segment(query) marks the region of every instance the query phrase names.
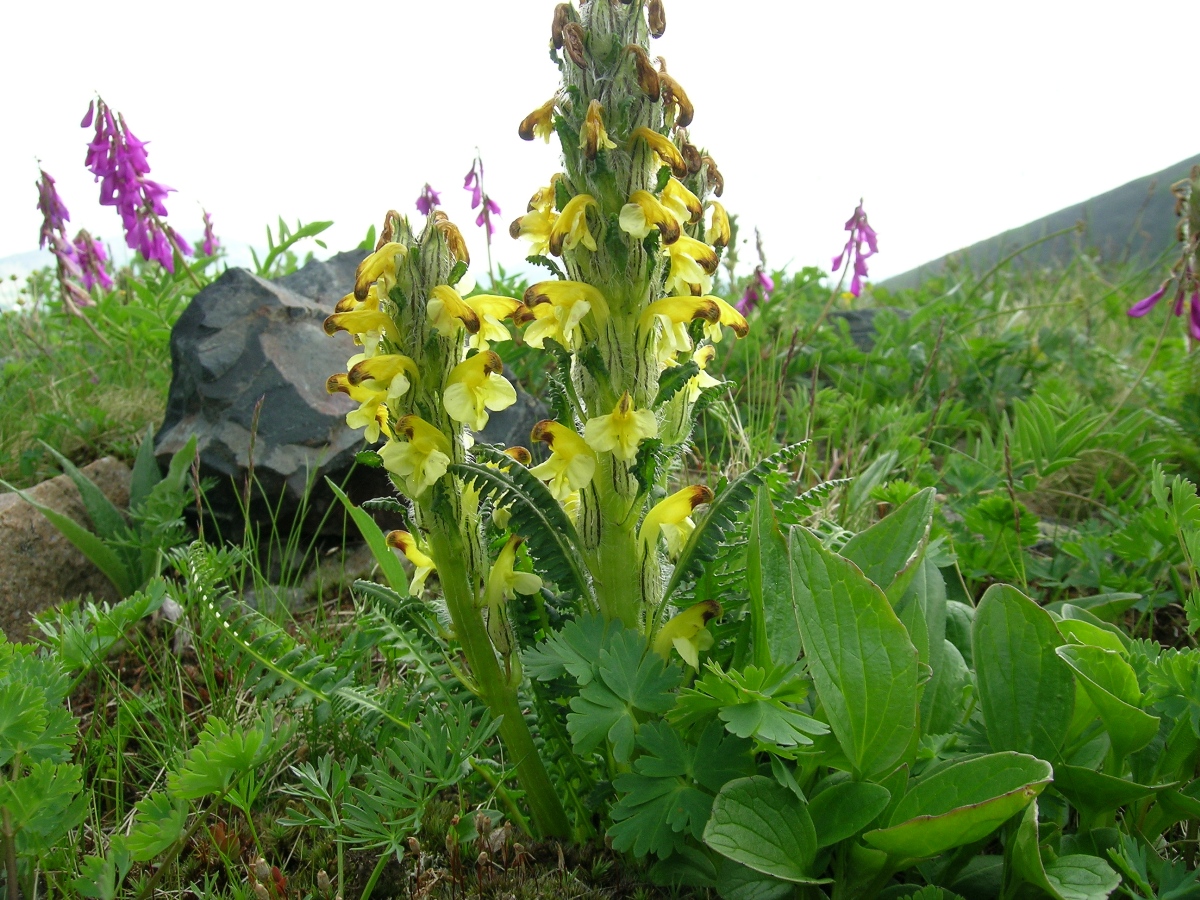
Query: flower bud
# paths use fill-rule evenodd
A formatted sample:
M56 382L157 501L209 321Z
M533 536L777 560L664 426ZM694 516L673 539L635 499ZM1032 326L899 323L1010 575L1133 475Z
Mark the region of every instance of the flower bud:
M658 76L661 87L662 98L666 108L677 107L677 114L675 125L680 128L687 127L692 122L694 115L694 107L681 85L671 76L666 71L665 60L659 56L659 71Z
M568 56L578 67L585 68L587 64L585 48L585 32L580 24L576 22L570 22L562 28L563 45Z
M685 161L689 174L695 174L699 172L702 166L702 156L695 146L688 141L686 133L682 129L677 133L679 141L680 152Z
M706 238L714 247L723 248L729 244L731 237L731 227L727 213L722 204L712 200L710 205L712 212L711 224L706 234Z
M317 886L322 895L328 896L332 891L332 883L327 873L323 869L318 872L317 879Z
M561 50L564 45L564 28L569 22L572 9L570 3L559 3L555 8L552 21L551 43L555 50Z
M633 56L638 84L643 93L651 100L656 102L660 99L661 93L659 76L645 50L640 45L632 44L625 48Z
M456 260L469 265L470 261L469 253L464 240L460 231L441 210L435 210L434 217L435 226L442 235L446 242L449 249Z
M654 38L660 38L664 34L666 26L666 20L663 0L649 0L647 8L650 33Z
M615 149L616 145L608 136L603 124L601 103L594 98L589 104L581 131L579 148L584 151L586 158L590 160L595 159L599 149Z
M712 157L708 155L702 155L701 159L703 165L707 167L707 180L712 187L714 194L718 197L723 196L724 182L723 177Z

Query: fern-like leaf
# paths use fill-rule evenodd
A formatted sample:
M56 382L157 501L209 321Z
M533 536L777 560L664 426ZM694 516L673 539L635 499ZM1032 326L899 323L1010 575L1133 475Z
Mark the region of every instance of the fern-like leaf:
M539 572L565 593L582 598L591 606L595 606L594 592L579 547L579 538L574 525L544 483L531 474L529 470L489 445L476 445L475 454L482 462L454 464L449 469L464 480L474 480L494 492L496 505L511 505L510 529L527 538L529 551ZM489 462L503 466L506 471L482 464Z
M770 473L789 463L808 447L806 441L786 447L765 459L730 483L714 499L682 550L663 597L669 599L685 579L699 571L705 562L713 560L739 516L748 509L756 491Z

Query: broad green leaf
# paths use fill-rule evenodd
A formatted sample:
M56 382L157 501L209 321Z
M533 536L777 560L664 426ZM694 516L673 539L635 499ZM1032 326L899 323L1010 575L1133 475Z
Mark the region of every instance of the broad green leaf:
M787 542L780 530L774 514L769 489L762 485L758 490L752 513L750 536L747 548L747 587L749 592L753 637L754 660L758 666L768 669L773 665L790 665L798 659L802 648L791 597Z
M38 502L26 492L16 488L0 479L0 486L15 493L32 506L37 509L82 553L112 582L122 596L129 596L141 586L134 583L126 565L119 555L102 540L69 517Z
M1138 602L1144 595L1137 593L1115 592L1082 597L1076 597L1068 601L1058 601L1047 605L1048 611L1059 614L1064 606L1069 604L1088 612L1105 622L1112 622Z
M1117 626L1102 620L1086 609L1067 603L1061 606L1058 614L1062 617L1059 630L1063 632L1062 625L1073 626L1083 626L1080 635L1095 635L1096 641L1080 640L1076 642L1105 647L1124 654L1132 647L1132 640ZM1110 639L1106 644L1104 636L1095 632L1100 632L1116 640L1115 645Z
M1012 868L1015 875L1023 881L1045 892L1056 900L1105 900L1116 888L1121 880L1114 870L1103 860L1095 856L1078 854L1060 856L1046 864L1042 856L1038 826L1038 804L1036 798L1026 809L1013 841L1011 849Z
M598 616L586 614L566 622L560 631L551 633L545 641L523 655L524 670L532 677L546 682L570 673L581 687L591 682L595 676L601 651L610 625Z
M867 782L844 781L827 788L813 798L809 804L809 812L816 829L818 847L830 846L857 834L872 823L889 806L890 792L880 785Z
M867 578L884 590L893 605L902 597L915 572L929 533L934 505L935 489L930 487L920 491L883 519L851 538L841 549L841 555L855 563Z
M944 766L918 781L892 811L888 827L867 832L864 841L898 858L919 858L935 856L947 850L982 839L1022 809L1045 788L1052 778L1053 770L1049 763L1031 756L1012 752L1003 752L970 759Z
M127 839L127 847L133 860L141 862L150 861L170 848L183 834L189 810L188 803L180 798L173 799L166 791L158 791L148 795L136 804L134 821Z
M813 877L811 870L817 851L816 832L805 804L772 779L761 776L735 779L725 785L713 803L712 814L703 833L704 842L715 851L754 870L794 883L823 883Z
M976 609L973 628L973 653L980 698L990 744L995 751L1011 750L1049 759L1056 758L1069 729L1074 699L1073 674L1054 651L1064 642L1049 614L1014 587L997 584L989 588Z
M153 428L151 425L147 430L142 440L132 469L129 500L130 511L137 511L149 496L153 488L162 478L154 452Z
M972 686L972 676L957 647L947 640L943 642L943 661L940 670L935 670L931 684L926 686L922 702L922 730L928 734L944 734L953 730L963 719L966 713L968 687ZM926 695L932 697L927 720L924 712Z
M726 857L721 857L716 882L716 891L723 900L783 900L794 895L795 888L791 883L757 871Z
M97 485L88 478L68 459L43 441L42 445L56 460L78 489L86 511L92 522L95 534L103 540L109 541L124 536L129 529L120 511L104 494Z
M1095 706L1112 742L1114 752L1121 758L1146 746L1157 734L1160 720L1138 708L1141 701L1141 694L1136 675L1127 661L1116 652L1095 647L1064 644L1055 651L1072 669L1088 697Z
M326 482L342 503L353 520L367 543L389 586L401 596L409 596L409 580L395 552L387 544L383 533L369 513L354 505L346 494L330 479L326 477Z
M1068 619L1064 619L1058 623L1058 630L1069 643L1097 647L1123 654L1127 651L1124 643L1117 637L1109 632L1085 621Z
M946 638L957 647L968 667L973 667L972 637L973 625L976 608L961 602L953 600L947 600Z
M1085 767L1061 764L1055 767L1054 787L1077 808L1093 813L1110 811L1148 797L1170 785L1150 786L1100 773Z
M808 530L796 525L791 531L790 550L792 573L791 585L806 658L820 699L839 744L856 771L863 777L886 773L898 764L913 742L917 724L917 651L885 595L851 562L825 549Z

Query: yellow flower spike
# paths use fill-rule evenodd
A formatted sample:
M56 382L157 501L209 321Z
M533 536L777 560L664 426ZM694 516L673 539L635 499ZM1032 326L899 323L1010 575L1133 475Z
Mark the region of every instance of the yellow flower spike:
M749 330L748 322L742 314L720 297L710 296L709 298L716 304L720 312L719 320L705 323L704 329L705 335L714 343L719 343L723 336L722 326L729 326L738 338L745 337Z
M518 128L518 133L522 140L531 141L538 137L549 143L554 130L553 121L553 113L559 97L557 93L546 102L540 106L523 119Z
M679 150L671 140L663 135L646 127L638 127L632 134L629 141L630 149L639 139L646 142L659 161L660 165L668 165L674 174L678 179L688 176L688 169L685 161Z
M674 214L665 207L649 191L639 190L630 195L629 202L622 207L619 217L619 224L622 230L639 240L644 239L655 226L659 229L664 244L673 243L680 235L680 225Z
M392 396L399 396L407 391L410 383L418 379L418 370L415 362L410 358L401 354L380 354L360 361L351 368L348 377L350 384L355 385L371 380L386 386L392 385L397 381L403 381L403 386Z
M558 219L558 214L548 207L544 209L536 209L514 220L510 225L509 234L514 239L524 238L530 242L530 255L546 255L549 251L551 234Z
M611 414L589 419L585 425L584 440L595 452L611 452L615 458L628 462L636 458L639 444L645 439L658 437L658 424L654 413L648 409L634 409L631 395L626 391L618 401Z
M551 420L543 420L535 425L531 433L531 440L544 442L551 448L551 455L549 459L530 470L535 477L547 482L551 494L561 502L590 483L594 474L597 462L595 453L585 440L573 430Z
M660 532L666 538L669 556L677 558L688 538L696 527L690 517L695 507L712 502L713 492L706 485L692 485L678 491L658 503L646 514L639 532L639 537L647 551L656 546Z
M423 591L426 579L436 568L432 559L420 550L416 540L409 532L401 530L395 530L387 533L385 540L388 546L400 550L407 559L413 564L415 571L409 586L410 596L419 597Z
M519 318L524 307L520 300L500 295L482 294L467 298L463 302L475 312L480 322L480 330L469 340L469 347L487 351L491 342L501 342L511 340L511 334L508 328L501 320L511 317Z
M676 178L670 178L662 192L661 202L675 217L680 224L694 224L700 221L703 216L703 206L698 197L694 194Z
M672 648L676 649L687 664L699 670L699 652L709 649L713 643L712 635L706 628L708 622L722 614L721 605L716 601L710 599L697 604L677 614L662 627L652 643L652 648L662 659L668 659Z
M456 366L449 375L443 395L443 403L451 418L464 423L474 431L481 431L486 425L489 418L488 410L500 411L514 404L517 398L513 385L501 374L503 367L500 356L489 350L478 353Z
M442 335L452 337L460 327L465 327L471 334L475 334L480 330L481 324L479 316L462 298L455 289L447 285L439 285L431 288L427 308L427 317L430 324Z
M688 293L707 294L711 287L711 277L718 265L718 258L714 250L705 243L684 235L675 242L664 247L664 252L669 256L671 263L670 273L664 286L667 291L679 294Z
M346 331L356 336L360 336L375 332L381 332L394 342L399 342L400 334L393 320L385 313L379 310L362 309L346 312L335 313L326 318L323 325L325 333L331 336L340 331Z
M719 307L712 297L700 297L688 295L667 297L650 303L642 313L639 322L641 329L648 329L656 316L661 316L673 324L687 323L695 319L703 319L710 323L719 321L721 313Z
M588 227L586 214L589 206L598 206L597 202L590 194L578 194L567 203L562 212L554 221L549 234L548 245L549 253L560 257L563 250L572 250L581 245L594 253L597 248L595 240Z
M608 150L615 149L617 145L608 136L604 126L602 115L602 106L598 100L593 99L588 106L583 126L581 128L579 149L583 150L587 159L594 159L600 149Z
M382 293L386 296L392 285L394 285L398 263L397 259L403 260L407 255L409 249L400 243L392 241L385 244L366 257L359 265L356 272L354 295L360 301L365 299L371 285L379 280L384 284Z
M687 399L689 403L695 403L703 390L721 384L720 380L707 373L706 366L716 357L716 348L709 343L697 349L691 357L697 364L700 370L698 374L689 380L687 387L688 392Z
M445 474L450 462L449 454L451 447L448 438L432 425L415 415L406 415L395 422L395 434L405 436L407 440L389 440L379 452L385 469L405 479L406 491L409 497L415 499Z
M728 246L731 236L731 228L727 212L721 203L714 201L710 202L711 211L711 223L706 232L706 238L715 248L723 248Z

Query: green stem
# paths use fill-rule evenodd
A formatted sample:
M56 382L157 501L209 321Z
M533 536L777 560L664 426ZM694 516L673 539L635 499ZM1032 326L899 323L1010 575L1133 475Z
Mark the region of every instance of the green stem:
M372 893L381 875L383 870L390 858L390 853L384 853L380 857L367 882L361 895L360 900L368 900Z
M465 654L475 682L492 716L498 720L500 736L515 764L518 779L525 792L535 826L543 837L569 837L570 827L565 812L545 769L519 705L516 691L500 668L477 603L477 593L464 564L467 556L460 536L439 523L430 529L430 543L447 605L457 638Z

